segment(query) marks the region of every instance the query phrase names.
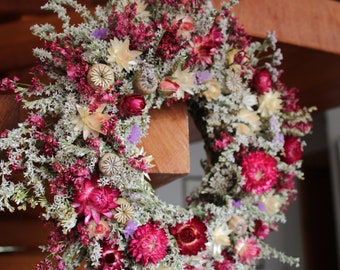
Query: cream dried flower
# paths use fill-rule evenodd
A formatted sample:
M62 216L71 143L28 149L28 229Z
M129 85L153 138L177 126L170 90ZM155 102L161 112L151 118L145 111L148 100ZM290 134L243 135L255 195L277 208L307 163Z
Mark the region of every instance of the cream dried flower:
M179 89L173 94L177 97L176 98L180 99L184 98L184 93L187 92L187 93L192 95L194 94L192 90L192 89L195 85L195 82L193 73L191 73L189 68L182 70L179 66L174 73L172 75L173 81L174 81L179 85Z
M279 195L273 195L273 192L270 192L270 193L264 196L262 196L261 200L263 203L265 207L267 213L271 214L275 214L279 212L282 206L282 200Z
M213 100L217 100L221 93L221 86L218 82L216 78L209 80L203 83L207 86L207 90L202 93L205 98L206 98L208 102L211 102Z
M236 129L237 134L242 135L251 135L253 134L260 129L260 119L257 113L258 112L247 110L249 109L242 109L238 112L237 116L240 121L239 123L235 123L234 125Z
M79 105L75 105L79 114L70 122L75 125L74 130L83 132L83 136L84 140L86 140L90 134L94 137L98 137L100 133L105 134L101 131L101 127L104 122L105 121L111 118L111 116L107 114L101 114L105 107L105 104L104 104L99 107L98 107L96 111L92 113L91 114L88 108L89 107L84 107Z
M259 97L259 106L258 111L261 115L263 117L269 117L277 113L281 110L282 106L282 101L280 98L280 94L277 90L276 92L271 91L269 92L264 94Z
M231 232L231 231L226 224L225 224L218 226L214 229L213 234L213 240L209 242L206 244L207 248L211 250L214 257L218 256L222 251L222 248L230 245L231 244L230 240L229 235Z
M247 229L247 224L244 218L236 215L237 216L233 216L229 221L228 224L230 228L234 233L238 235L242 235L246 233Z
M130 40L128 39L123 40L125 41L121 41L116 38L113 39L115 40L110 40L111 46L108 48L109 56L107 61L111 63L116 64L118 69L121 72L123 69L130 73L132 66L133 66L137 64L136 59L142 52L135 50L129 50Z
M145 19L150 17L151 15L151 13L150 12L146 10L147 6L147 4L143 1L136 1L137 6L136 7L136 17Z

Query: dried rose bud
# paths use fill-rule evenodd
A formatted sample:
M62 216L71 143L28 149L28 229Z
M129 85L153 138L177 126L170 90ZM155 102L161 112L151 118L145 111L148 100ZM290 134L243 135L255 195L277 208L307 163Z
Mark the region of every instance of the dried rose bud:
M179 89L179 84L173 81L168 77L165 77L162 82L158 85L159 91L163 96L169 96L174 93Z
M118 104L118 108L120 113L122 117L126 117L137 116L142 115L142 112L146 105L146 104L145 100L143 96L139 94L128 94L130 95L121 96Z
M269 92L270 90L273 86L271 78L271 75L267 69L261 69L263 70L256 71L253 78L253 86L259 93L263 94Z
M292 164L300 160L301 160L303 154L302 151L302 147L301 143L296 137L289 136L285 137L284 150L284 152L283 161L287 163L288 164Z

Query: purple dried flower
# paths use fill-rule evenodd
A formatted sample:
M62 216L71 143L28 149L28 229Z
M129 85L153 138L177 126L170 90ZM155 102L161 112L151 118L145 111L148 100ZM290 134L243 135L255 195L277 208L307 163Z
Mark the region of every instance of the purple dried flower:
M211 75L209 71L205 70L203 71L198 71L196 74L196 84L201 84L205 82L206 81L211 79Z
M92 33L92 37L93 36L98 39L105 39L107 37L108 29L109 28L99 28L95 29Z
M241 201L232 201L232 206L236 208L237 208L241 207L242 203Z
M124 231L124 234L125 238L130 238L134 233L137 229L138 227L136 223L134 221L130 220L131 221L128 221Z
M131 144L137 144L141 138L142 137L142 133L140 129L137 125L133 125L128 136L128 139Z
M259 202L258 203L258 209L262 212L266 212L266 208L264 203L261 201Z

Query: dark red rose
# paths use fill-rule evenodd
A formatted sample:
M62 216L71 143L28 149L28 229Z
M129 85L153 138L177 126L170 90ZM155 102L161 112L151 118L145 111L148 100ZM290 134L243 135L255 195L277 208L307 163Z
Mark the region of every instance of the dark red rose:
M292 164L302 159L302 146L300 141L295 137L291 136L287 136L286 138L285 136L284 151L283 161L287 163L288 164Z
M267 69L261 69L263 70L256 71L253 78L253 87L261 94L268 93L273 86L271 78L271 75Z
M198 217L194 217L194 218L190 220L184 224L180 223L170 229L170 233L176 238L178 246L180 250L180 254L187 255L197 255L198 252L205 248L205 243L207 242L207 238L205 234L206 230L207 230L206 226Z
M118 104L118 108L120 113L123 117L128 117L142 115L142 112L146 105L145 100L143 96L138 94L129 94L131 95L121 96L121 97Z

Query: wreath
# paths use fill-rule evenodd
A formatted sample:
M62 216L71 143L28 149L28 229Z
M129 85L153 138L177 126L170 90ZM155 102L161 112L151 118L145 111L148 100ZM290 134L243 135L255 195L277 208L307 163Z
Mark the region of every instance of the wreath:
M81 265L88 269L254 269L258 259L277 258L283 262L298 266L298 259L289 257L266 244L264 240L271 231L276 230L278 223L285 222L285 210L296 197L295 178L302 178L301 161L304 142L302 137L311 131L311 108L300 108L296 94L298 89L287 87L280 79L281 72L278 68L282 59L273 33L268 33L263 42L253 41L245 32L230 11L236 0L224 3L218 11L206 0L158 0L130 1L107 0L107 4L92 10L74 0L50 0L42 9L54 11L62 22L63 31L59 32L50 24L32 26L32 33L44 40L44 47L33 49L38 63L32 70L32 80L28 86L15 77L2 79L0 91L14 91L18 100L29 113L26 120L12 130L1 132L0 149L8 154L1 162L0 210L12 210L38 206L42 208L41 218L53 226L47 245L41 248L48 256L38 264L37 269L75 269ZM163 105L170 106L176 102L185 102L204 139L207 158L201 163L205 172L199 188L189 195L187 208L167 204L157 197L148 176L153 160L140 145L141 138L147 135L150 118L148 111ZM72 25L68 10L74 9L82 19L81 23ZM12 173L21 171L24 179L16 182Z

